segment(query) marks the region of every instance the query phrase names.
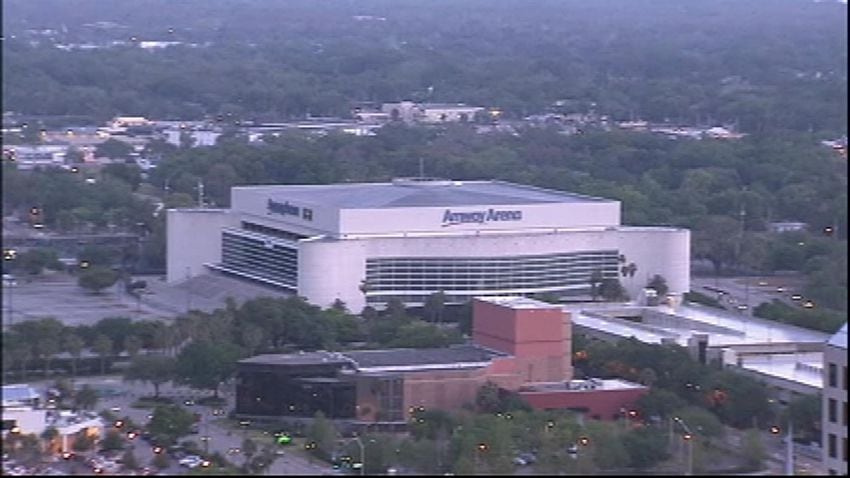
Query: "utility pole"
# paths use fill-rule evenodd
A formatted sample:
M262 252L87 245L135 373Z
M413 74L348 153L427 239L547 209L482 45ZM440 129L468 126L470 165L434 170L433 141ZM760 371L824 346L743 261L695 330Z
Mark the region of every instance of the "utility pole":
M424 179L424 158L420 156L419 159L419 177L420 179Z
M786 438L787 442L786 450L785 473L786 476L794 476L794 466L793 423L792 424L789 417L788 429Z
M198 207L203 209L204 205L203 197L204 195L204 187L203 183L200 178L199 180L198 178Z

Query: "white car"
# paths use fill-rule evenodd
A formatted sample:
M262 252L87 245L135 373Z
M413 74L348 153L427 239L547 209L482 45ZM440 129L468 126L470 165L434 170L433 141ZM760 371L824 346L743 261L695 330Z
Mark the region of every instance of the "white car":
M200 457L194 455L190 455L181 459L177 462L182 466L190 468L194 468L201 465L203 461Z

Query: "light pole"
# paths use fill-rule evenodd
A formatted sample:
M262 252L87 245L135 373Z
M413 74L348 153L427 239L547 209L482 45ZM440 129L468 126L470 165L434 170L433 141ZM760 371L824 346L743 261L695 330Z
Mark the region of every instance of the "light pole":
M2 283L8 287L9 303L8 310L9 308L9 324L10 326L14 325L13 296L13 289L16 284L14 280L10 277L8 280L4 278ZM10 265L16 259L17 251L14 249L8 249L4 251L4 260Z
M348 441L352 441L356 443L359 447L360 451L360 458L359 467L361 476L365 474L365 447L360 437L356 435ZM340 441L345 441L344 439Z
M687 468L685 474L689 476L693 474L693 443L694 435L690 429L687 425L681 418L677 417L673 417L673 421L679 424L683 428L685 432L682 436L683 440L687 443ZM671 434L672 432L672 425L671 427Z

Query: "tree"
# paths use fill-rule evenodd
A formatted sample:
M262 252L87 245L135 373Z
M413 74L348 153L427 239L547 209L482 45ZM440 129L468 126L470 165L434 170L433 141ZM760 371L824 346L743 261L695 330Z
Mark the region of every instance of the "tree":
M638 410L642 416L649 417L656 416L660 418L665 418L672 415L674 411L678 410L686 406L686 402L676 394L668 390L656 388L651 388L649 392L638 399L637 404Z
M793 425L794 431L797 436L801 436L807 441L817 441L820 437L820 423L822 415L822 400L820 396L814 395L804 395L793 399L784 411L785 423L789 418Z
M142 180L141 169L136 164L116 163L105 165L100 172L105 175L110 175L125 182L130 185L133 191L137 190Z
M95 442L94 438L87 434L77 434L74 439L72 449L77 452L82 453L92 450L94 448Z
M15 261L16 268L23 269L27 274L34 275L41 274L44 268L55 270L61 270L63 266L58 257L58 253L52 249L35 248L18 255Z
M137 470L139 467L138 461L132 449L127 449L122 456L121 461L124 467L130 470Z
M218 397L218 388L220 383L230 377L236 369L236 362L241 356L241 350L235 345L228 343L199 342L195 341L183 348L177 357L176 374L178 381L194 388L211 390L216 398Z
M46 378L49 374L51 359L60 352L60 346L58 340L53 337L44 337L37 342L36 345L37 354L44 360L44 375Z
M82 353L85 344L81 338L76 334L72 332L66 334L64 341L64 349L71 355L72 376L76 377L77 373L77 363Z
M101 374L106 374L106 362L109 357L113 355L113 341L108 336L101 334L96 337L93 346L93 351L100 357L101 365Z
M476 395L475 403L479 411L485 413L495 413L500 411L501 406L500 395L500 388L494 383L489 381L480 387Z
M313 448L313 452L324 458L329 458L336 445L336 441L338 437L338 433L332 422L328 420L321 411L317 411L314 416L312 422L309 426L305 435L308 442L315 443L316 447Z
M652 278L647 285L648 288L654 289L657 293L659 297L666 297L669 290L666 280L663 276L656 274Z
M124 342L124 347L131 358L135 357L139 352L142 346L141 339L134 335L129 335L131 336L127 336Z
M74 403L76 408L86 410L90 410L94 408L99 400L99 397L97 391L87 384L74 394Z
M3 452L9 454L11 459L16 460L26 465L34 465L40 462L43 455L41 443L39 437L34 434L10 434L3 440Z
M694 257L710 260L713 265L717 275L723 266L736 262L737 258L736 249L737 240L740 236L740 223L732 218L721 216L706 216L700 220L694 232L692 245Z
M65 162L69 164L82 164L85 160L85 156L82 150L76 147L72 147L67 150L65 157Z
M100 157L113 159L118 158L124 159L128 157L133 150L132 146L122 141L110 138L106 141L97 145L95 151L96 156Z
M100 444L102 449L109 451L120 450L124 448L124 438L121 432L117 430L113 429L109 429L106 433Z
M618 301L627 299L627 294L618 279L606 278L603 279L599 288L599 294L605 299L609 301Z
M52 449L54 442L59 435L58 429L53 426L49 426L41 433L41 438L45 443L46 449Z
M429 295L426 299L423 310L426 320L433 323L438 323L442 322L446 298L444 291L439 291Z
M244 467L247 469L252 458L257 452L258 448L257 444L253 440L249 438L245 438L242 443L242 447L241 448L242 452L245 457Z
M603 276L601 271L596 270L591 273L589 278L592 300L595 301L600 294L600 286L603 281Z
M748 429L745 433L742 442L742 452L741 454L744 458L746 468L753 471L758 471L762 469L766 453L759 430L755 429Z
M152 466L160 470L164 470L170 466L170 460L167 454L163 453L158 453L160 454L155 454L151 461Z
M623 437L623 444L629 456L630 466L639 469L646 469L654 466L668 457L667 448L667 437L665 433L657 429L646 427L643 427L628 431Z
M150 383L154 386L155 390L154 398L159 398L159 388L161 384L169 382L174 378L176 370L176 360L172 357L157 355L144 355L134 357L129 366L125 372L124 379L128 381L138 381Z
M164 406L160 405L155 408L151 419L148 425L148 429L151 433L154 436L170 445L176 443L180 437L187 435L191 430L191 426L195 423L195 419L193 415L182 407L175 405L170 405Z
M103 267L92 267L79 275L78 285L95 293L100 293L100 291L113 285L118 281L119 277L118 273L107 268Z

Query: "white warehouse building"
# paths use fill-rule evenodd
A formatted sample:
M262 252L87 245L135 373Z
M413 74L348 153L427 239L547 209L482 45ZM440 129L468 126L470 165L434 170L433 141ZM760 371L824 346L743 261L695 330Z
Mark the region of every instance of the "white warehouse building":
M398 179L388 183L316 185L270 185L235 187L231 189L231 209L177 209L167 211L167 270L169 283L181 281L210 269L290 290L317 305L327 306L340 299L356 312L367 304L381 307L394 296L409 304L422 303L429 294L442 291L450 303L464 301L474 296L554 293L563 296L589 293L591 274L598 269L607 278L619 278L631 297L636 297L655 273L666 278L672 295L689 291L690 232L683 228L622 226L620 202L498 181L454 181L426 179ZM638 273L633 277L623 277L620 272L623 263L635 263Z

